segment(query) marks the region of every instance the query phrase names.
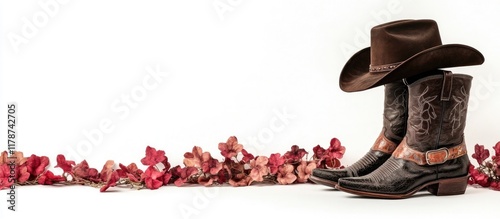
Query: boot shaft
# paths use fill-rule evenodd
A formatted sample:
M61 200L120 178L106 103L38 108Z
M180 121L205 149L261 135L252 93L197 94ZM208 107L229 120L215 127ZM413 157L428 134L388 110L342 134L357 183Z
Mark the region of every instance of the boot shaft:
M384 133L385 137L394 142L400 142L406 133L406 129L408 114L408 87L401 81L394 82L384 85L384 114L383 123Z
M406 137L408 145L414 149L420 151L434 150L443 147L449 147L460 144L464 141L463 133L465 128L468 103L472 77L468 75L458 74L452 74L443 70L444 74L428 76L417 80L409 85L408 120L407 133Z

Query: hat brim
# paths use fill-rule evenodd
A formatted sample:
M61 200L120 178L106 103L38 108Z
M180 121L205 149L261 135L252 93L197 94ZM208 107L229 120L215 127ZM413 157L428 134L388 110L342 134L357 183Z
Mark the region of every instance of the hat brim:
M341 72L339 83L341 89L346 92L352 92L361 91L403 79L409 77L415 76L421 73L440 68L467 66L474 65L478 65L484 63L484 57L479 51L472 47L460 44L448 44L434 47L424 50L412 56L403 62L398 66L392 70L387 72L369 72L370 58L370 47L361 50L352 56L347 62Z

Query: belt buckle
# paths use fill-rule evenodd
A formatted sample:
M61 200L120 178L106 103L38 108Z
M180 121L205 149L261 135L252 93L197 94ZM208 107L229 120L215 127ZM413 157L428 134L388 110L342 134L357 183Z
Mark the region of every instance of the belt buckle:
M445 163L448 159L449 155L449 151L448 148L444 147L439 149L426 151L425 154L426 163L429 165L434 165L441 164ZM429 157L429 154L432 153L441 153L441 151L444 151L446 155L445 155L444 159L440 162L432 162Z

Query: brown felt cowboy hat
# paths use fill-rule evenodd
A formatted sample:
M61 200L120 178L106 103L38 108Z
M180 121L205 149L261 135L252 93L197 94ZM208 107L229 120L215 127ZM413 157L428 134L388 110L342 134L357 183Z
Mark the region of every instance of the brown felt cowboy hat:
M437 24L434 20L400 20L383 24L376 26L371 29L371 46L360 51L353 55L347 62L341 72L339 83L340 87L343 91L350 92L361 91L406 78L417 75L421 73L440 68L454 67L474 65L478 65L484 63L484 57L479 51L469 46L458 44L451 44L443 45L440 36Z

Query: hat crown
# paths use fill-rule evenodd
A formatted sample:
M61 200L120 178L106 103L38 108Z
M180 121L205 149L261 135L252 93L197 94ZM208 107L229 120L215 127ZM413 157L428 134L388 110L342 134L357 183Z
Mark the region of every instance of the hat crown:
M388 65L389 64L401 62L422 51L442 44L437 24L434 20L402 20L376 26L371 29L371 42L370 61L372 66Z

